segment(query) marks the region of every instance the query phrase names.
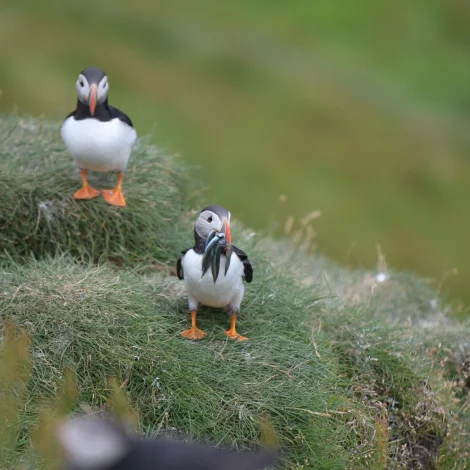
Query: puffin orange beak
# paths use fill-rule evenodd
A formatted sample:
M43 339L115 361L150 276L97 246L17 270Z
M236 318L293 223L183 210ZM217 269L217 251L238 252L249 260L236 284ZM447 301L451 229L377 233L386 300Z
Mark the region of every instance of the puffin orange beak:
M230 226L227 220L225 218L223 221L223 226L221 232L222 233L225 235L225 239L228 245L231 245L232 241L231 231L230 230Z
M92 84L90 88L89 100L89 104L90 112L91 116L94 116L97 99L97 86L96 84Z

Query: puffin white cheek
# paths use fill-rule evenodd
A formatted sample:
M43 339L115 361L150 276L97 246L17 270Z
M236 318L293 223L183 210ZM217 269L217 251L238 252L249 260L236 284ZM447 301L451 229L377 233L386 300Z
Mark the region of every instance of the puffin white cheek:
M106 100L108 93L109 86L106 78L104 78L100 83L98 87L98 94L97 98L100 103Z
M104 101L106 101L105 100L107 96L107 89L100 88L98 95L98 100L100 103Z
M80 85L78 82L76 87L77 91L77 94L79 98L83 103L88 103L89 87L87 84L84 84L84 86L80 86Z

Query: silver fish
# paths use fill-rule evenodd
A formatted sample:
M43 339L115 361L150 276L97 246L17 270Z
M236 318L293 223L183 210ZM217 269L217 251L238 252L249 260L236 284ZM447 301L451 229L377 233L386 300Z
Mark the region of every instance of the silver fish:
M212 247L220 242L221 238L218 233L217 235L216 233L209 243L206 242L205 253L206 253L211 250Z
M224 248L221 244L218 244L214 251L212 255L212 272L214 283L215 284L219 273L221 253Z
M216 244L220 241L216 238L214 238L211 243L206 250L205 250L202 261L202 274L201 278L205 275L211 265L211 261L213 256L213 250Z
M205 246L205 250L206 250L208 245L217 233L216 230L212 230L209 234L207 238Z
M230 266L232 253L233 251L232 247L230 246L226 255L226 258L225 273L223 274L227 275L228 270Z

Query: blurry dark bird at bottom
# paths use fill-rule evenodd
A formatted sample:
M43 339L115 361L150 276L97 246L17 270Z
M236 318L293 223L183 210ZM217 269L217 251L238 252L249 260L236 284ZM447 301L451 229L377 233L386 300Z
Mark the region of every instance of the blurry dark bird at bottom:
M215 449L206 445L182 442L165 438L153 439L137 439L128 434L122 426L114 421L102 418L87 416L82 416L67 421L59 429L59 440L64 450L66 457L66 470L155 470L159 469L176 470L256 470L265 468L276 463L279 458L276 450L264 450L256 452L239 452Z

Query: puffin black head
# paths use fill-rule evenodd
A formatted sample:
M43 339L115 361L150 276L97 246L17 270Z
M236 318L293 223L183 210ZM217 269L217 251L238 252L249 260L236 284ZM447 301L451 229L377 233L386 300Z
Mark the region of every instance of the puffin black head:
M79 100L90 108L90 114L93 116L95 112L95 108L97 104L102 103L107 100L108 92L108 80L105 72L98 68L93 67L89 67L80 72L76 83L76 87Z
M231 245L232 240L230 228L230 223L231 213L224 207L216 205L210 205L201 210L201 211L195 225L195 231L202 239L207 239L211 231L216 230L215 231L223 234L228 245Z

